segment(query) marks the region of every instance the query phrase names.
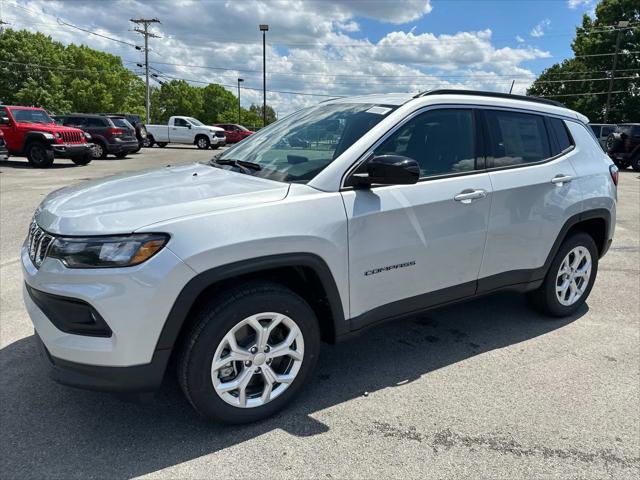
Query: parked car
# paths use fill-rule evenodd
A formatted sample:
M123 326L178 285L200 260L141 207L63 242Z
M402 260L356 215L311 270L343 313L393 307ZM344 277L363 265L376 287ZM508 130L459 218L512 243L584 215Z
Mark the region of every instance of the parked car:
M138 151L144 146L146 141L147 135L146 127L142 120L140 116L136 114L124 113L108 113L104 115L111 117L123 117L134 127L135 131L135 135L138 141L138 149L133 152L134 154Z
M615 131L608 136L606 147L607 152L619 169L625 169L631 166L634 171L640 171L640 123L617 124Z
M9 152L6 144L4 140L4 135L2 130L0 128L0 161L5 161L9 159Z
M179 383L191 404L204 417L230 423L249 422L269 416L287 404L312 377L322 341L333 342L349 338L373 324L504 289L527 292L536 308L552 317L567 317L582 307L594 285L599 261L611 245L616 221L617 169L600 147L582 115L550 100L486 92L443 90L417 94L385 94L330 100L293 114L270 125L210 161L96 180L53 192L38 206L21 256L25 280L24 300L55 380L78 387L120 391L151 391L161 384L170 358L176 360ZM282 150L282 138L306 136L307 149ZM393 362L393 350L388 348L381 362ZM332 138L331 143L318 143L315 138Z
M222 128L224 130L227 143L236 143L253 134L254 132L241 125L235 124L214 124L215 128L216 127Z
M124 158L129 154L138 150L138 142L135 136L135 130L133 126L122 117L116 117L96 114L70 113L71 114L58 115L57 118L63 125L75 127L83 130L91 134L94 144L93 154L94 158L104 159L110 154L114 155L118 158Z
M193 117L173 116L169 118L168 125L147 125L148 142L148 146L152 146L156 144L160 147L164 148L168 143L189 144L194 144L200 149L217 148L225 145L226 140L224 130L220 128L206 125Z
M607 140L610 134L614 132L616 128L616 124L600 124L590 123L589 125L602 147L606 152L606 146Z
M4 135L4 140L10 153L14 155L25 155L32 166L39 168L49 168L53 163L55 158L68 158L78 165L86 165L91 162L93 144L89 142L91 135L80 130L57 125L43 108L16 106L0 105L0 128Z

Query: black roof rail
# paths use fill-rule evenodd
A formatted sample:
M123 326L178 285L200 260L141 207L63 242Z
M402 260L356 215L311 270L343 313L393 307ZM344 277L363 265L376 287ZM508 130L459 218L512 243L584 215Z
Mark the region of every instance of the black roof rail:
M435 95L451 94L480 96L502 98L520 100L544 104L566 108L565 105L560 102L553 100L534 96L518 95L505 93L486 91L463 90L451 89L438 89L422 92L417 94L412 98L418 98L426 96Z

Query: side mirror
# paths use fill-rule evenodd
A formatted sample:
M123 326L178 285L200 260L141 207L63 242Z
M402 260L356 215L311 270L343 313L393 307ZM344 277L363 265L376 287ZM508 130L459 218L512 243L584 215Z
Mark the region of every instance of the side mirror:
M188 130L189 129L193 128L192 127L192 126L189 122L187 125Z
M2 125L6 125L10 124L10 119L7 117L0 117L0 124Z
M350 186L359 187L367 187L373 184L389 185L410 184L414 184L419 180L420 174L419 164L411 158L399 155L382 155L372 157L366 164L366 173L356 173L351 176L349 183Z

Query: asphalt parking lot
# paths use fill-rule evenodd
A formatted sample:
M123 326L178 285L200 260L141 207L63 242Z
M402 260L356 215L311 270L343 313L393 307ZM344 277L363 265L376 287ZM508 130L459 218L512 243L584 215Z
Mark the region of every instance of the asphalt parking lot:
M203 423L194 413L171 378L155 398L144 403L126 402L109 395L66 388L49 380L38 359L32 326L22 303L19 249L34 209L46 194L65 185L117 172L210 159L214 152L170 147L147 149L124 160L101 160L80 168L63 159L48 170L31 170L23 158L0 164L0 470L2 478L126 478L144 476L155 478L558 478L638 478L640 461L640 176L629 170L620 174L618 217L615 240L608 255L601 262L597 281L586 306L570 319L550 320L529 310L521 294L502 294L425 313L421 316L376 328L349 342L323 348L315 379L293 405L268 421L241 427L227 427Z

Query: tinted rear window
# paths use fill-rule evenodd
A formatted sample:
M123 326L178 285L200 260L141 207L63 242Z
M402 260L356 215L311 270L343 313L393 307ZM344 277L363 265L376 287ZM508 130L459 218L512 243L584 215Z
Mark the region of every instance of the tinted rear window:
M134 128L126 119L122 118L111 118L112 121L116 127L126 128L129 129L133 130Z
M539 115L504 111L487 111L487 117L491 142L491 150L493 154L493 167L500 167L538 162L551 157L549 140L543 117Z
M558 153L563 152L571 147L573 143L570 137L565 124L563 120L555 118L549 118L552 131L554 132L559 149Z
M616 131L620 133L624 133L628 135L640 135L640 126L632 125L618 125L616 129Z

